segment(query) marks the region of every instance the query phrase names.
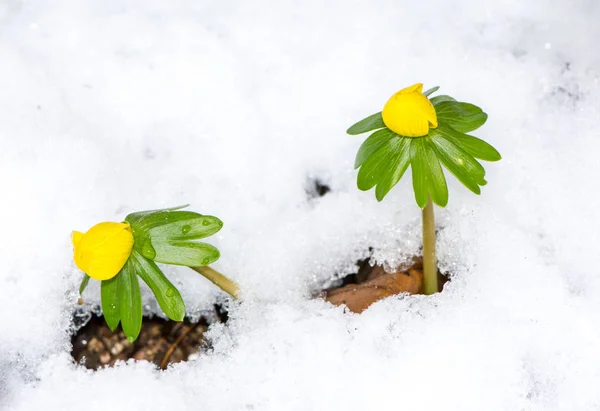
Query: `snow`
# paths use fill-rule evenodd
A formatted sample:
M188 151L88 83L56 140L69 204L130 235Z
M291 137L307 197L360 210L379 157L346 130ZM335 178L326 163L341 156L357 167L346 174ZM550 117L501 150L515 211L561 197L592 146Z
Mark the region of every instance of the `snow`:
M0 0L0 180L2 227L0 250L0 409L13 410L200 409L215 410L407 409L414 410L600 410L600 270L597 263L600 223L597 217L600 134L600 54L595 52L600 34L600 5L593 0L399 1L370 0L288 1L40 1ZM232 304L229 324L210 328L213 351L161 373L146 363L129 363L94 373L74 364L69 356L71 320L81 274L72 263L71 230L85 230L99 221L118 221L131 211L190 203L193 211L219 216L226 226L211 240L223 253L215 267L241 284L244 302ZM481 106L491 117L478 134L502 152L502 162L486 165L489 183L478 198L449 177L450 204L437 212L440 264L454 279L443 293L430 297L394 297L377 303L360 316L311 298L330 281L354 270L354 262L373 251L374 261L393 266L419 251L420 221L407 178L381 203L355 188L354 156L363 138L344 135L348 125L378 110L394 91L416 82L442 86L440 91ZM189 269L168 267L164 270L179 286L191 317L197 317L225 295ZM307 194L316 178L332 189L320 199ZM84 293L87 311L99 303L97 283ZM144 290L146 310L159 314L150 294Z

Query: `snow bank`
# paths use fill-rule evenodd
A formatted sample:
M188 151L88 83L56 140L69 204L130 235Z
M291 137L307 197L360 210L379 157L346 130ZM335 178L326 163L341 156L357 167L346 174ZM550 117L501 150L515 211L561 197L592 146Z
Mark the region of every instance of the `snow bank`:
M406 1L205 1L54 2L9 0L0 3L0 178L2 229L0 253L0 406L6 410L147 409L273 410L344 409L479 410L591 410L600 408L600 320L600 270L597 266L600 223L597 217L600 133L600 54L595 52L599 35L600 6L592 0L414 2ZM130 211L187 204L195 211L219 216L226 226L212 241L223 253L216 267L238 282L245 292L245 303L232 307L230 325L210 329L215 351L162 373L142 362L93 373L70 363L69 326L81 274L71 261L70 230L84 230L99 221L122 219ZM347 126L380 108L392 92L418 81L485 108L491 118L479 134L499 149L505 160L487 166L489 184L477 198L449 177L450 206L438 211L440 264L454 275L445 293L431 297L392 298L378 303L359 317L310 298L328 281L353 270L353 264L373 247L375 260L392 266L419 250L419 216L407 180L400 183L381 204L355 188L354 155L363 138L344 135ZM166 268L166 273L179 285L191 316L198 316L224 295L188 269ZM307 194L316 178L332 189L321 199ZM83 294L90 310L99 302L96 283ZM157 310L147 291L144 300L148 310Z

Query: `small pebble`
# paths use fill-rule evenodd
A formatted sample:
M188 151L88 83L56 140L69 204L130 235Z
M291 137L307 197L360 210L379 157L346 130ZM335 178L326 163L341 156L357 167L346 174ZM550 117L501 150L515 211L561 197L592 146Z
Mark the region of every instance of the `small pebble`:
M103 364L108 364L111 359L111 355L107 352L103 352L100 356L100 362Z
M111 354L116 355L120 354L123 351L124 347L120 342L116 342L111 349Z

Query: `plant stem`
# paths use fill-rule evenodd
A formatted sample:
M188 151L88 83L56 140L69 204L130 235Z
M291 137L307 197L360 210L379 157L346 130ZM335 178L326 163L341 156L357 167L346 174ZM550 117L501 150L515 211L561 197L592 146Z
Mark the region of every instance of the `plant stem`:
M423 246L423 267L424 279L423 290L425 295L430 295L439 291L438 287L437 266L437 262L435 249L436 245L436 239L434 213L434 207L430 197L425 207L422 211Z
M226 277L217 271L208 266L202 266L198 267L189 267L200 274L227 293L236 299L239 298L239 288L237 284Z

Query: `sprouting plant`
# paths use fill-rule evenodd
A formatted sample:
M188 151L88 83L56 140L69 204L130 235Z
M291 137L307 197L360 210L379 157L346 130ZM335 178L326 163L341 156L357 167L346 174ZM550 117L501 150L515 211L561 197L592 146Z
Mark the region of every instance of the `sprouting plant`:
M390 98L381 112L372 115L356 123L346 131L352 136L376 130L364 142L359 149L355 161L355 168L360 168L357 179L357 185L360 190L369 190L374 187L377 200L381 201L404 174L410 165L415 198L418 205L422 210L423 236L424 294L432 294L438 291L435 246L436 240L433 203L445 208L448 201L448 191L442 165L470 190L476 194L480 194L480 187L486 184L484 167L476 160L497 161L502 158L497 150L483 140L467 134L481 127L489 117L478 107L470 103L460 102L445 94L428 99L439 87L422 92L423 85L419 83L399 91Z
M75 263L85 274L80 287L81 295L91 278L101 281L101 297L103 314L107 324L113 332L120 322L129 341L133 341L138 337L142 323L142 304L138 275L149 286L167 317L175 321L182 321L185 314L185 306L180 293L162 272L156 263L187 266L201 274L236 299L239 292L236 284L208 266L220 257L219 249L209 244L196 241L210 236L221 230L223 223L218 218L189 211L180 211L184 206L169 209L146 211L129 214L122 223L106 222L97 224L84 233L75 231L72 236Z

